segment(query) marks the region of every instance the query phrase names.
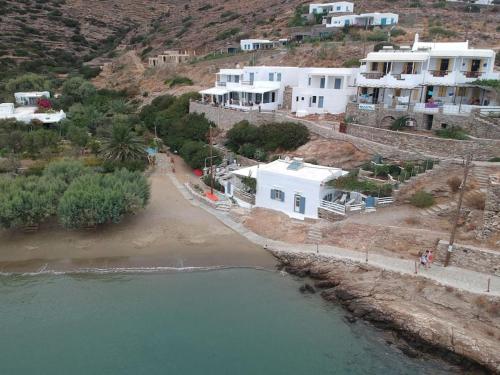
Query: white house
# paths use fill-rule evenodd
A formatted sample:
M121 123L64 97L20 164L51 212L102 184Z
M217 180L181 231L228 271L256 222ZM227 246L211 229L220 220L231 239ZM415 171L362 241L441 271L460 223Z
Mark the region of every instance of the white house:
M277 47L284 46L288 43L288 39L283 38L275 41L266 39L242 39L240 42L240 47L242 51L250 51L261 50L272 49Z
M298 85L293 88L291 111L299 117L306 116L310 114L325 114L323 113L337 114L345 112L346 107L350 96L356 94L356 90L355 86L358 69L350 68L299 68L299 76Z
M465 3L469 4L482 5L493 5L495 4L495 0L471 0L470 3L466 0L447 0L445 1L452 2Z
M354 5L352 2L340 1L342 2L325 3L317 4L319 3L313 4L309 4L309 14L314 14L337 13L352 13L354 10Z
M318 218L318 211L323 201L331 199L336 190L327 183L349 173L337 168L309 164L298 158L286 159L279 159L267 164L262 164L233 171L233 175L241 177L251 177L256 179L255 206L280 211L291 217L299 219L312 218ZM227 190L231 196L235 191L235 187L231 187Z
M37 106L37 103L39 99L44 98L50 99L50 92L46 91L41 91L43 92L18 92L14 94L16 104L18 105L25 106Z
M312 68L260 66L256 67L245 67L241 69L222 69L217 73L216 86L200 91L203 103L241 110L275 111L285 107L290 109L299 116L305 116L310 114L337 113L344 112L349 96L356 93L354 86L358 69L336 68Z
M398 14L392 13L381 13L376 12L372 13L365 13L357 15L353 14L341 15L339 16L329 15L323 18L323 24L327 27L331 27L338 28L354 26L354 27L387 26L392 26L397 24L399 19Z
M66 114L62 111L55 111L43 113L36 113L37 107L30 106L20 107L15 108L14 103L0 103L0 120L7 119L14 119L21 122L29 123L33 120L37 120L45 124L49 124L56 123L66 118Z
M398 51L388 47L380 51L369 53L363 61L357 80L358 89L357 102L363 106L369 106L382 105L387 108L405 111L412 109L417 112L432 113L442 112L448 114L456 114L464 112L470 112L472 108L480 108L484 106L498 105L493 91L474 85L474 81L488 79L499 80L500 73L494 71L495 53L492 49L476 49L470 48L468 42L439 43L429 42L420 42L417 33L412 47L402 47ZM429 126L432 126L432 115L429 119Z

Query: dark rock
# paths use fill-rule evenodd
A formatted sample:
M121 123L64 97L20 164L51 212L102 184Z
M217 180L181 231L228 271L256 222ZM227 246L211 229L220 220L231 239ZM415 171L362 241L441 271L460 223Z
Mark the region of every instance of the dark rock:
M339 280L331 279L328 279L326 280L317 281L315 284L316 289L317 288L324 289L334 288L340 284L340 282Z
M357 320L358 319L354 316L350 315L346 315L345 318L349 323L355 323Z
M308 276L309 274L309 269L300 267L287 266L286 268L285 266L285 271L290 274L295 275L302 278Z
M311 285L306 283L299 288L300 292L305 293L309 293L313 294L317 292L316 291Z

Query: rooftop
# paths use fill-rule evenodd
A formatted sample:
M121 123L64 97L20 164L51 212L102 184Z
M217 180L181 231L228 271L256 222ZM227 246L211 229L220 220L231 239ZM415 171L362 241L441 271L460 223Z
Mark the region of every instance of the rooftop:
M341 177L348 174L348 172L338 168L316 165L304 162L298 158L290 159L278 159L270 163L240 169L232 173L236 175L248 177L257 177L260 170L261 171L270 172L281 175L298 178L305 180L312 181L320 183Z

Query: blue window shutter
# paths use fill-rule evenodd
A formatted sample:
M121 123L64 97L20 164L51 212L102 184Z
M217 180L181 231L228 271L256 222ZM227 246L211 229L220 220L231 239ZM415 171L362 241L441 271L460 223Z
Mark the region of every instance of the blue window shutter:
M281 201L284 202L285 198L285 194L283 191L281 194Z
M300 201L299 212L302 214L306 213L305 212L305 201L306 201L305 197L300 197Z
M271 189L271 194L270 195L271 199L275 199L275 190L273 189Z

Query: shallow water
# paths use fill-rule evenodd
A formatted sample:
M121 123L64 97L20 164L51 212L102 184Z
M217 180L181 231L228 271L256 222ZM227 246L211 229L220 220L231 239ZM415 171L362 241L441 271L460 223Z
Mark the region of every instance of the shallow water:
M449 373L441 362L408 358L397 350L385 344L379 332L364 323L349 324L344 321L344 310L323 301L319 296L303 295L297 290L301 283L292 277L273 272L244 269L143 274L101 274L18 276L0 276L0 374L290 374L432 374Z

